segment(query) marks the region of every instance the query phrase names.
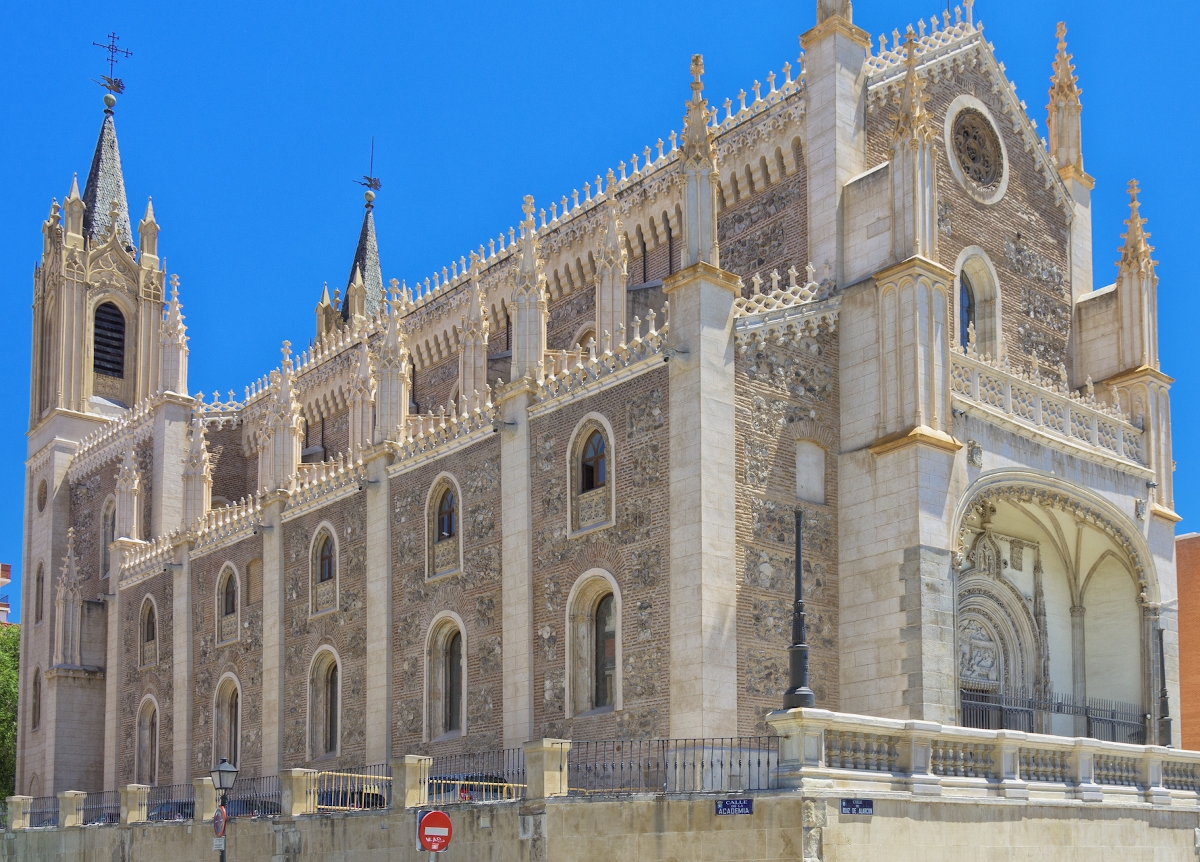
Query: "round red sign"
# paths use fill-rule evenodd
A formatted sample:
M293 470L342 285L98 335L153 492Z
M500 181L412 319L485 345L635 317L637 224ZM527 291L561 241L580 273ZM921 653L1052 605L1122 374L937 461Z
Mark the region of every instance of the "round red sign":
M219 838L224 837L227 820L227 814L224 806L219 806L216 811L213 818L213 825L215 836Z
M441 811L430 811L423 814L418 824L418 837L423 849L433 852L440 852L445 850L449 845L452 835L452 825L449 816Z

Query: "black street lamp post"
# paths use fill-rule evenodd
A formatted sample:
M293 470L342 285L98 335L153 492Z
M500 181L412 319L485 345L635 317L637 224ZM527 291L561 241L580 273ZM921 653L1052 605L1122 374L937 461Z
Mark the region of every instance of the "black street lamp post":
M802 578L802 511L798 506L795 510L795 594L792 630L792 644L788 647L789 663L789 687L784 695L784 709L790 709L800 707L815 707L815 696L809 685L809 647L807 643L805 613Z
M210 771L214 789L219 792L219 803L218 810L215 816L215 823L219 824L219 838L224 839L225 826L227 822L227 812L225 808L227 792L232 789L238 773L237 767L229 763L226 758L222 758L219 764ZM225 862L226 857L223 842L220 851L220 862Z

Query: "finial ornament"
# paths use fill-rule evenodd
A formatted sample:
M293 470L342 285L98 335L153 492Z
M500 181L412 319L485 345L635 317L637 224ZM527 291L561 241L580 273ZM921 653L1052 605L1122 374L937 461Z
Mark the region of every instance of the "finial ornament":
M118 47L119 38L115 32L109 32L108 37L108 44L93 42L93 46L100 47L108 53L109 75L101 75L101 81L94 81L107 90L104 100L106 107L106 113L110 113L116 102L115 94L123 93L125 88L122 79L114 77L115 67L119 61L118 56L128 58L132 56L132 52Z
M1081 151L1080 102L1081 93L1071 56L1067 51L1065 22L1058 22L1056 29L1057 51L1052 66L1051 84L1047 109L1047 124L1050 152L1057 162L1060 171L1083 172L1083 160Z
M371 210L376 196L375 192L381 190L381 183L380 179L374 176L373 167L374 145L374 136L371 137L371 151L368 174L363 176L361 180L354 181L368 190L364 194L367 210Z

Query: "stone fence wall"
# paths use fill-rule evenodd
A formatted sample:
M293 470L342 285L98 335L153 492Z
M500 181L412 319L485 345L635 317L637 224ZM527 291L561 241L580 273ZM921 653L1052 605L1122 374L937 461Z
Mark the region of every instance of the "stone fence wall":
M227 860L375 862L428 859L416 846L417 811L434 806L449 813L454 837L442 860L590 862L597 857L624 860L793 860L843 862L874 860L1051 859L1055 861L1197 859L1200 819L1196 775L1200 753L999 731L984 731L838 714L820 710L794 710L769 716L780 733L778 762L770 789L691 792L584 793L572 785L565 763L570 742L540 739L526 745L524 798L429 805L429 758L407 756L392 762L390 808L312 814L311 771L291 769L279 777L282 788L279 816L230 820L227 830ZM82 793L60 793L60 827L26 828L27 797L10 797L9 826L0 845L0 859L135 862L146 860L214 861L211 815L216 797L206 779L197 782L193 821L145 822L145 790L134 785L122 794L119 826L81 826ZM739 801L726 815L720 802Z

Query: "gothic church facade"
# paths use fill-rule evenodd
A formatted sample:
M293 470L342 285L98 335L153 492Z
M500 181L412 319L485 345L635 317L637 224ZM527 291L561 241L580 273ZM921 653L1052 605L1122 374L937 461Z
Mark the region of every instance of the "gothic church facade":
M161 266L153 207L131 228L110 95L87 182L51 207L34 284L30 427L27 466L18 793L188 782L227 757L246 775L379 763L399 754L498 750L539 736L590 739L763 735L786 687L796 507L804 511L803 574L817 705L846 712L954 723L992 722L1003 697L1073 704L1077 714L1036 712L1037 731L1089 734L1087 703L1129 704L1134 717L1122 740L1178 742L1178 690L1169 383L1157 357L1155 266L1134 186L1114 284L1094 287L1089 175L1083 170L1079 90L1061 27L1043 139L967 6L874 41L853 23L848 1L821 0L815 26L801 37L804 61L714 109L705 98L697 56L682 130L546 207L526 198L521 222L417 285L384 287L370 194L346 289L318 301L315 339L235 397L192 393L178 283Z

